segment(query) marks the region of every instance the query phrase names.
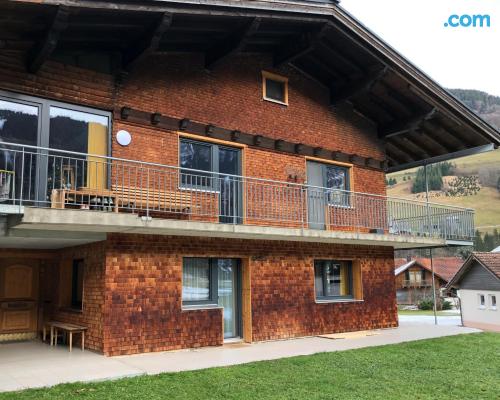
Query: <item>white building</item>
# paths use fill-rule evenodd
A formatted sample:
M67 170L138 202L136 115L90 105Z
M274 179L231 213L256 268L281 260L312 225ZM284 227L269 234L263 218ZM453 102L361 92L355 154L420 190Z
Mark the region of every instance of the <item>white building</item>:
M454 287L458 289L458 296L460 297L463 323L466 326L487 330L500 332L500 312L498 302L500 299L500 253L473 252L469 257L457 273L450 281L447 287L450 288Z

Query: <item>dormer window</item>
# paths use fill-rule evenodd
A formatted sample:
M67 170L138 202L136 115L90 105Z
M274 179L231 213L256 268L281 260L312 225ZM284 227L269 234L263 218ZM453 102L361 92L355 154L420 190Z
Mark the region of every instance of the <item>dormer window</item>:
M263 71L262 73L263 81L263 96L264 100L273 102L284 105L288 105L288 79L284 77L278 75Z

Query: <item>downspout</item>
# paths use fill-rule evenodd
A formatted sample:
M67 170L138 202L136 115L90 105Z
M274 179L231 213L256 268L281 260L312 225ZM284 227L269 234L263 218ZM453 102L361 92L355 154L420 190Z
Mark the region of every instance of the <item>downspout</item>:
M433 309L435 325L438 325L437 314L437 308L435 282L435 275L433 261L433 255L432 248L429 248L429 252L431 267L432 281L433 303ZM424 166L425 185L426 189L426 197L427 219L429 234L432 234L431 227L430 207L429 200L428 174L427 167L427 163L425 163Z

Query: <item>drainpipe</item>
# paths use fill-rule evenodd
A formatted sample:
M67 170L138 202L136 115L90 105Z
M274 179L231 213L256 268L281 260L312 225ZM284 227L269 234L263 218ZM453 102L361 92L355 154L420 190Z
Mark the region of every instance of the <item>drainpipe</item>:
M432 248L429 248L429 254L431 266L432 282L433 304L433 309L435 325L438 325L437 314L437 309L435 281L435 275L433 261L433 255ZM426 201L427 215L427 219L429 234L431 234L431 220L430 215L429 192L428 179L427 162L424 165L424 171L426 191Z

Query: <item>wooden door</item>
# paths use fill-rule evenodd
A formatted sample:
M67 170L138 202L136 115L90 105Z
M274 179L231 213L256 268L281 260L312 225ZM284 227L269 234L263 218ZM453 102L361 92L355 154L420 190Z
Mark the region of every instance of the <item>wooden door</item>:
M15 334L36 333L37 329L38 289L38 278L39 268L37 260L0 260L0 334Z

